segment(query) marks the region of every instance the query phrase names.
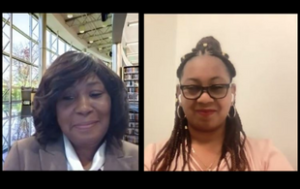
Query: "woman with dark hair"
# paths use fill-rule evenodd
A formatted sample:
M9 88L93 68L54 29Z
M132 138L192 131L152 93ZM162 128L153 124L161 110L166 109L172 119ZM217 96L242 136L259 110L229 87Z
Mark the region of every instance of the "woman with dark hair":
M121 79L101 61L79 52L69 51L57 58L44 74L38 89L35 95L33 106L33 118L36 131L33 136L14 143L6 159L4 166L4 170L138 170L138 146L122 140L124 134L128 125L128 114L127 91Z
M179 80L176 97L177 97L174 129L169 140L155 144L151 144L145 149L144 158L144 171L253 171L276 170L293 170L291 166L283 154L274 147L269 140L263 140L251 139L245 136L240 118L235 107L236 91L236 85L231 81L236 75L236 71L227 54L222 52L220 43L214 37L205 37L199 41L195 48L181 59L181 63L177 70L177 77Z

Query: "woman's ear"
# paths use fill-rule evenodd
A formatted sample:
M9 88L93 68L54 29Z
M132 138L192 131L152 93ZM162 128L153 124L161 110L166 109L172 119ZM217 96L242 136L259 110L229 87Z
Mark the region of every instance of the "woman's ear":
M235 98L236 94L236 84L233 83L231 86L230 91L234 96Z
M180 86L178 83L176 86L176 102L178 100L180 106L181 100L181 93Z
M176 86L176 97L177 99L180 94L180 85L178 83Z
M236 100L236 85L233 83L231 86L230 91L232 98L231 96L231 101L232 105L234 105Z

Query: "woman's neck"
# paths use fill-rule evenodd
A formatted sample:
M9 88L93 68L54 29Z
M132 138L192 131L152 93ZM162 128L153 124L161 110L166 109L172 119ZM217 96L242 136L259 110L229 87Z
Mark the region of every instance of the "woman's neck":
M75 151L82 165L85 169L89 169L91 167L95 153L96 153L100 145L98 144L92 145L88 144L90 145L73 145Z
M224 123L217 128L217 129L210 131L206 131L198 129L194 128L196 127L190 126L188 128L190 133L192 144L192 146L195 146L203 148L212 149L219 152L221 151L225 135L225 123Z

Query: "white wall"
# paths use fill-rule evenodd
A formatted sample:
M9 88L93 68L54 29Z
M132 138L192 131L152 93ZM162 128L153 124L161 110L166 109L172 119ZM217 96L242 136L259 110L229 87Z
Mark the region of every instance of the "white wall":
M237 86L237 106L246 134L250 137L272 139L274 143L287 157L295 169L297 169L297 15L291 15L210 15L175 15L145 16L145 133L145 146L152 142L156 142L169 137L173 126L175 106L175 95L176 70L179 65L181 57L191 50L202 37L213 35L220 42L223 50L228 53L237 71L235 82ZM161 85L154 81L160 81L169 85ZM159 74L155 70L159 67ZM165 22L169 19L173 22ZM166 70L162 71L163 66Z
M147 15L144 20L144 88L144 122L145 144L149 144L151 142L158 141L162 138L166 137L172 130L172 125L174 118L173 107L175 107L175 82L174 77L176 62L175 56L176 38L176 16L170 15Z

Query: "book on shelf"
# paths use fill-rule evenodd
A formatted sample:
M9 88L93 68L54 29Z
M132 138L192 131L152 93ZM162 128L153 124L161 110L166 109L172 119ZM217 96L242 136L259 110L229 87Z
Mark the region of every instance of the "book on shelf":
M139 111L138 107L139 99L139 75L138 66L125 66L121 71L123 80L127 89L128 100L129 106L129 124L126 132L124 138L127 141L138 145L139 137Z

